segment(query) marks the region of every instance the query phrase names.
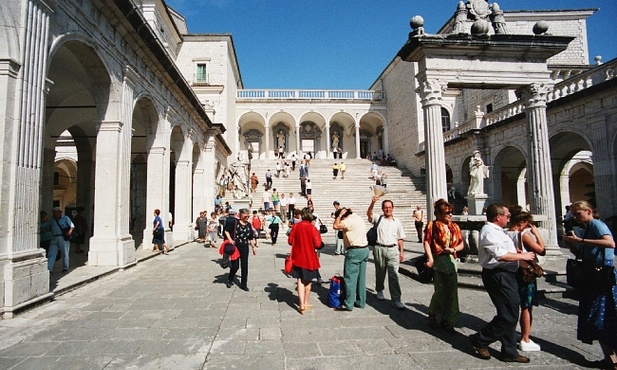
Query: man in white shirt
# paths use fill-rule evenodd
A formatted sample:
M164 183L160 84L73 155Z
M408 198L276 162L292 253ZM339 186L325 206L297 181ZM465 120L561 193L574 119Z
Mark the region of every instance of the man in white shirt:
M293 220L294 218L294 214L296 202L296 198L294 197L293 193L289 193L289 197L287 200L288 215L287 216L288 220Z
M383 292L386 271L388 276L388 285L392 303L392 306L398 309L405 309L405 305L401 301L401 290L399 280L399 264L404 260L404 239L406 236L400 221L393 216L393 202L385 199L382 203L382 215L373 215L373 208L380 196L373 196L370 204L366 212L368 219L373 225L377 225L377 243L373 247L373 252L376 274L376 284L377 300L385 300Z
M470 341L475 351L481 359L487 360L491 358L488 347L492 342L501 341L501 361L508 362L529 363L529 358L519 355L516 348L517 344L515 334L519 313L520 301L515 273L518 269L520 260L532 260L536 257L533 252L518 253L512 241L502 229L508 224L510 213L507 207L501 204L492 204L487 208L486 215L489 222L481 229L478 252L479 262L482 267L482 280L485 288L497 310L497 314L488 325L475 334L470 336Z
M270 188L266 188L263 193L262 195L262 199L264 206L264 210L266 211L270 210L270 208L272 200L272 194Z

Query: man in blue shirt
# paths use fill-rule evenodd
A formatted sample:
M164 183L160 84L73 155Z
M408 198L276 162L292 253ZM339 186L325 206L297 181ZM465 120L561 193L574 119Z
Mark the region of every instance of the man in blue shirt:
M53 210L53 219L51 223L52 233L52 237L49 248L48 261L48 269L51 273L55 262L58 251L60 250L63 258L63 272L68 272L69 268L69 257L70 241L64 239L64 234L70 236L74 229L74 225L69 217L62 214L62 209L56 206Z

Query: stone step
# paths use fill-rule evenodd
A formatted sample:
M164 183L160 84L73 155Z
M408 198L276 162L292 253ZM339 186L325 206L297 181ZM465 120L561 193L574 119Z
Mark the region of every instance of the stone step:
M337 199L343 206L348 207L364 215L373 194L371 188L374 184L374 180L369 177L371 161L360 159L344 160L347 170L345 179L332 179L332 172L331 167L335 160L331 159L316 159L311 161L309 173L312 184L312 197L316 213L330 228L331 222L329 216L333 210L332 202ZM388 174L388 190L387 199L391 199L395 204L395 217L401 217L406 234L415 236L415 228L411 219L411 215L417 204L425 204L424 180L420 178L413 178L409 171L395 167L387 166L379 168ZM272 159L251 161L251 173L256 173L260 181L257 191L251 195L253 203L252 209L258 209L262 206L261 198L265 183L265 174L268 168L274 173L276 161ZM306 199L297 196L300 190L299 172L297 168L288 178L273 176L273 186L279 193L283 192L287 194L291 192L296 196L298 206L306 205ZM228 195L224 201L230 201L233 205L233 199ZM335 162L340 163L340 159Z

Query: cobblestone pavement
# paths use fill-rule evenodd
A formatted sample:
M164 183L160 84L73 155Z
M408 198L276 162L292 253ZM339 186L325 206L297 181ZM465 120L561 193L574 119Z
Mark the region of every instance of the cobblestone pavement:
M296 309L295 280L282 274L283 260L289 249L283 237L275 247L261 240L257 256L251 256L249 262L249 293L234 286L228 290L224 283L227 271L220 268L218 251L193 242L177 249L168 256L161 255L125 270L114 273L58 297L54 301L29 310L9 320L0 321L0 369L372 369L525 368L566 369L581 368L587 360L601 359L600 345L586 346L575 339L577 301L560 298L543 299L536 309L532 335L543 351L528 354L532 363L525 365L513 365L493 359L486 361L473 356L467 337L493 318L494 309L486 293L478 290L460 289L461 318L455 335L429 329L427 323L427 310L433 287L402 276L403 301L408 308L402 311L391 307L389 301L376 301L374 287L374 269L371 261L367 270L368 306L364 309L355 309L351 312L337 312L327 307L327 284L313 285L312 302L314 307L301 317ZM342 271L343 256L332 256L333 248L330 243L321 254L323 279ZM494 343L491 353L498 356L498 346Z

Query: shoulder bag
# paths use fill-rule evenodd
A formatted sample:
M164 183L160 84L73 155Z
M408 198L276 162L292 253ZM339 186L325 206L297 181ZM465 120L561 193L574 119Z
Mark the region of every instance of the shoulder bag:
M384 215L380 215L378 221L375 225L370 228L366 235L367 239L369 245L374 246L377 244L378 235L377 233L377 229L381 220L383 216Z
M519 268L518 273L520 277L525 283L529 283L533 282L536 278L544 276L543 268L534 260L527 261L522 259L519 263ZM519 250L522 250L522 234L523 233L519 232L518 239L518 246Z

